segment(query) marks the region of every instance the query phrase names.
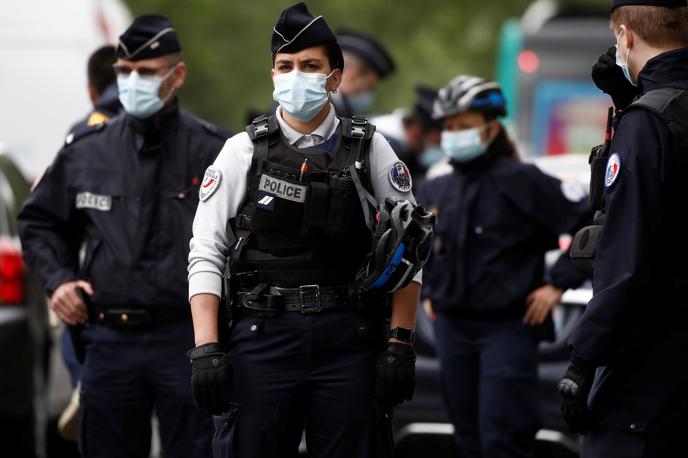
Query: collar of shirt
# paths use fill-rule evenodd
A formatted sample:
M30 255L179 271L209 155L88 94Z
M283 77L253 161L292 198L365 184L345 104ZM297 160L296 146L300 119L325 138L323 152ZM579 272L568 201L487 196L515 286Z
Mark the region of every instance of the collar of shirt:
M276 111L276 118L284 137L290 145L300 148L304 148L321 144L330 138L335 132L339 124L339 120L336 116L334 106L330 104L330 108L326 118L314 131L309 134L303 134L297 131L287 124L282 117L281 110L279 106Z

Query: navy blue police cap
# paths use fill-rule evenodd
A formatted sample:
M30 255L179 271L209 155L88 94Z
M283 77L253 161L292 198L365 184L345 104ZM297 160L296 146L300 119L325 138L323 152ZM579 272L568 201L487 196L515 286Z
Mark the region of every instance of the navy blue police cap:
M363 61L375 71L382 79L388 76L395 71L395 65L391 56L381 44L371 36L360 33L347 30L340 30L337 34L339 44L343 52L351 53Z
M146 59L154 58L181 51L181 47L174 29L171 22L165 17L158 15L141 15L135 19L129 27L119 38L119 42L117 48L117 57L125 60L136 61Z
M411 117L421 123L425 129L441 129L442 124L440 120L437 120L432 117L434 101L438 93L438 89L423 85L418 85L415 87L416 99L413 110L411 113Z
M306 5L302 2L283 10L273 29L271 48L273 55L279 52L284 53L295 53L308 48L320 45L330 44L336 52L336 56L331 56L336 62L330 62L332 68L343 68L343 57L335 35L328 25L323 16L313 16L308 10Z
M623 6L632 5L637 6L641 5L646 6L654 6L671 8L684 7L688 6L688 0L613 0L612 11L618 7Z

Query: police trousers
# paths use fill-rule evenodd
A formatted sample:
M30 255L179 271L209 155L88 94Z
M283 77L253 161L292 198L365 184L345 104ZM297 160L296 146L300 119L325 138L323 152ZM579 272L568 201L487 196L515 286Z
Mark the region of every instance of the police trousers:
M686 440L688 429L688 338L683 327L685 320L676 320L677 327L667 323L658 327L657 332L636 339L624 348L608 366L598 369L590 398L592 421L590 429L583 440L582 458L670 458L688 456L688 445Z
M234 370L232 406L224 415L215 417L214 458L297 458L304 430L307 450L310 458L392 458L391 413L378 407L374 401L374 368L384 342L383 321L367 319L349 310L304 314L297 312L283 312L271 317L240 316L230 336L230 355Z
M150 454L151 436L151 420L154 410L158 419L162 456L183 458L206 457L211 455L212 417L198 410L192 398L190 382L190 364L184 353L194 345L192 324L190 320L151 326L144 329L114 329L98 325L87 326L82 334L86 348L86 358L81 372L80 449L83 457L107 457L148 458Z
M440 313L435 323L437 351L440 362L442 388L450 419L455 427L455 441L464 458L512 458L533 456L535 436L541 425L537 388L537 347L530 328L519 321L499 321L479 320Z

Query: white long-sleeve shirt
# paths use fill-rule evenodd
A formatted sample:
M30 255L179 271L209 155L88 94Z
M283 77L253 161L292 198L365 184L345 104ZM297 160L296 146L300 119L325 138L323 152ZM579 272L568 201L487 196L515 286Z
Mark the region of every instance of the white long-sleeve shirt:
M216 176L219 170L219 183L215 188L213 193L200 201L196 213L193 225L193 236L190 242L190 248L188 272L189 286L189 299L197 294L206 293L221 297L222 278L230 248L227 233L227 222L236 215L247 191L247 175L251 164L254 148L253 142L245 131L228 139L211 168ZM380 133L375 133L370 145L370 171L374 197L380 202L390 196L415 202L411 190L404 192L393 185L392 170L400 161L384 137ZM283 119L279 107L275 115L283 135L290 145L300 148L304 148L322 144L336 133L340 122L335 113L334 108L331 104L329 112L324 122L310 134L304 135L291 128ZM421 283L421 271L414 278L415 282Z

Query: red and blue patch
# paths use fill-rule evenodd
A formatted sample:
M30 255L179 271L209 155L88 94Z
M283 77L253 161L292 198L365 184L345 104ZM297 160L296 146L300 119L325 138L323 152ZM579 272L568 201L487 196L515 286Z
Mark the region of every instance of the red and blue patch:
M621 167L621 162L619 154L615 153L610 156L608 160L607 165L605 176L605 187L609 188L614 184L618 177L620 173Z
M412 180L410 172L406 165L401 161L397 161L392 165L390 169L389 176L390 182L395 189L401 192L405 193L410 191L412 187Z

